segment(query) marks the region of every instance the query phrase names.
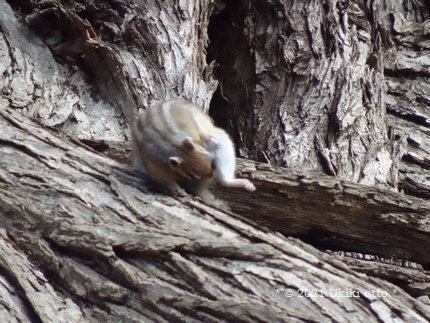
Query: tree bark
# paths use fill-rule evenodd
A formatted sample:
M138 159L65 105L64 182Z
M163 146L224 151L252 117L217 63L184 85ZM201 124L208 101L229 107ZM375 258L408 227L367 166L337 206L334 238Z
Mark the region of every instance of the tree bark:
M183 97L198 103L206 112L209 107L221 126L230 129L242 156L254 157L272 164L304 170L312 169L353 181L371 185L404 189L408 194L427 196L429 159L427 102L428 64L423 58L428 50L427 40L429 8L421 2L389 1L380 0L368 6L363 3L314 2L297 4L284 1L250 3L243 1L224 4L220 2L180 2L176 5L158 6L157 2L134 3L117 1L114 5L108 1L86 6L76 2L63 5L55 2L40 6L35 2L19 1L29 25L40 34L44 43L28 29L15 27L20 24L3 2L4 26L10 36L4 47L3 79L0 84L5 90L2 98L45 124L61 127L63 131L81 139L123 140L128 137L128 127L138 108L146 107L161 99ZM58 65L49 49L61 57L66 69ZM212 75L215 64L220 86L213 96L218 83ZM8 54L8 48L25 48L23 52ZM97 86L96 95L87 95L89 86ZM34 75L30 83L25 78ZM80 16L91 17L90 22Z
M3 311L8 321L23 320L49 322L66 321L70 322L118 320L127 321L251 321L282 321L286 320L325 321L339 320L347 315L355 321L384 321L387 316L406 321L424 322L430 319L430 306L412 298L395 285L355 273L342 263L297 240L289 239L269 231L263 232L237 218L234 214L225 214L190 197L177 199L148 192L139 176L128 167L117 163L83 146L58 137L10 109L1 109L0 114L1 135L0 140L0 220L13 242L3 234L0 251ZM256 178L268 175L263 171L254 173ZM261 190L261 196L267 196L268 190ZM18 291L21 297L11 296Z
M245 1L230 2L213 20L213 34L209 54L224 66L219 72L220 86L214 97L213 110L223 108L229 117L225 125L231 133L240 134L241 151L244 155L278 166L286 166L302 170L316 170L348 180L378 187L399 188L410 194L428 197L429 141L428 85L429 73L427 56L430 48L428 40L430 11L424 1L389 1L379 0L368 4L363 1L348 2L330 1L278 1L249 3Z
M428 200L402 194L386 189L373 187L354 183L316 172L301 172L287 168L277 168L264 164L238 158L238 176L250 178L258 187L258 191L251 194L235 189L229 189L219 186L214 187L216 195L227 202L233 212L244 215L243 220L252 220L261 225L286 236L294 236L321 249L351 251L389 258L397 258L416 262L428 268L430 264L430 257L425 246L430 245L430 223L428 217L430 213L430 204ZM112 143L85 142L117 161L130 164L131 155L126 143Z
M420 2L394 1L357 2L221 1L114 1L80 2L0 1L0 227L0 305L0 317L6 321L62 322L137 321L343 321L345 317L353 321L429 321L429 278L424 272L390 266L341 261L295 239L274 232L296 236L318 247L360 252L411 260L425 266L429 261L429 139L428 90L428 5ZM123 165L101 155L76 140L100 140L99 151L112 147L104 140L127 142L129 127L138 109L147 107L157 100L182 97L197 103L233 135L239 154L278 166L293 166L294 171L243 161L239 170L257 184L257 191L251 194L223 189L218 192L237 214L225 214L192 197L174 198L149 192L142 177L127 165L129 152L117 154ZM336 177L307 172L313 169ZM399 188L410 195L394 192Z
M222 60L233 60L222 76L229 80L221 85L225 99L234 104L247 104L254 115L253 133L245 138L245 144L253 158L265 158L274 165L322 171L335 176L369 185L397 186L396 178L398 161L397 143L388 139L385 123L384 83L381 41L377 26L369 23L370 19L379 20L379 10L369 12L363 3L352 4L329 1L311 1L297 3L293 1L258 2L249 7L246 1L230 11L240 10L245 16L231 14L232 24L224 24L225 28L237 28L236 32L231 31L232 43L224 43L224 32L219 37L228 49L239 41L247 45L238 46L240 53L224 50ZM237 91L234 85L241 82L246 91ZM245 78L239 71L243 69L247 66L249 78ZM255 56L251 64L242 57ZM243 114L243 118L249 118L249 114Z

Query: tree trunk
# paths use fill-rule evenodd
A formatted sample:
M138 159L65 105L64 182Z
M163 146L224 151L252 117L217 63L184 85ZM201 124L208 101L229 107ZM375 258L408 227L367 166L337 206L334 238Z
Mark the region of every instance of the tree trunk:
M263 232L237 218L234 214L225 214L192 198L177 199L148 192L143 182L130 168L95 153L86 147L60 138L8 108L0 111L1 138L0 207L1 222L13 241L4 234L0 242L0 265L3 283L2 296L3 312L8 321L76 322L89 321L214 321L283 321L287 318L309 321L330 321L353 315L353 321L378 321L387 316L409 321L425 322L430 319L430 305L425 305L390 283L357 274L338 261L298 241L270 232ZM269 190L263 189L252 198L256 201L267 199ZM344 209L337 207L333 216L342 217ZM282 174L273 185L282 186ZM267 175L256 171L256 179ZM315 184L309 184L308 193ZM19 291L20 297L12 297Z
M229 117L224 126L229 128L231 133L241 133L242 152L246 155L274 165L304 170L315 170L363 184L382 187L401 188L414 195L428 196L429 157L430 151L428 97L428 60L423 58L429 55L429 7L422 1L390 1L378 0L367 5L364 1L349 2L331 1L258 1L251 4L246 1L229 2L225 9L212 19L213 36L209 52L222 66L219 77L222 81L214 97L214 109L224 108Z
M429 6L419 2L350 2L227 1L148 1L46 2L0 1L0 206L0 280L0 317L6 321L62 322L223 321L344 321L430 321L429 278L424 272L387 265L340 260L295 239L274 232L296 236L320 248L353 251L414 261L426 267L430 243L428 171L429 165L428 65L427 59ZM255 182L258 190L252 194L220 188L217 192L236 213L223 213L192 197L176 198L149 192L142 177L128 166L128 131L137 111L159 100L182 97L197 103L234 137L239 154L278 166L292 166L294 171L257 163L240 162L240 171ZM96 149L112 151L105 140L121 142L120 164L88 148L75 139L100 142ZM413 196L396 193L398 187Z

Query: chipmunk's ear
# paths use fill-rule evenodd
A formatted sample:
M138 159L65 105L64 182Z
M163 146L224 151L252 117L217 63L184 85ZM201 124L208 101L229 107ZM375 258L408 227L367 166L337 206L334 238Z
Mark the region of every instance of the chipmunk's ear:
M179 168L183 162L183 159L179 157L175 156L176 157L170 157L169 160L169 164L170 168L175 169Z
M193 150L195 148L195 144L193 140L194 139L188 136L186 137L185 137L182 143L183 147L189 150Z

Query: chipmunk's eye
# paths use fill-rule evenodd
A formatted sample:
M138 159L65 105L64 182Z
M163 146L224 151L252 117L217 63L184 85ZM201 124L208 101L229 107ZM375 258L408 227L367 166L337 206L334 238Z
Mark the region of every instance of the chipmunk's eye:
M181 165L183 161L182 158L178 157L174 156L176 157L170 157L168 163L169 161L169 164L172 169L177 168L179 168Z

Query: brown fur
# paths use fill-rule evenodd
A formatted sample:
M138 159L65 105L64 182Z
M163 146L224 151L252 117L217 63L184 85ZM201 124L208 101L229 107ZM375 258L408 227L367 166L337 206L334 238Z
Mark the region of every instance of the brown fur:
M180 183L189 181L193 182L197 188L195 194L199 194L200 187L206 186L208 181L212 176L212 167L210 155L200 144L201 140L198 131L194 130L191 120L192 116L190 111L171 101L153 106L138 116L132 132L133 158L135 166L139 168L138 164L142 164L151 178L173 193L183 194L183 190L179 189Z
M209 189L209 185L213 174L223 186L240 188L250 191L254 191L255 187L249 180L235 178L235 152L232 140L224 130L216 127L211 118L204 114L199 108L192 104L184 101L166 101L151 107L137 117L132 133L133 155L133 161L135 168L141 168L155 181L172 193L182 195L186 194L184 188L189 192L199 196L205 201L215 206L228 209L226 205L215 199Z

